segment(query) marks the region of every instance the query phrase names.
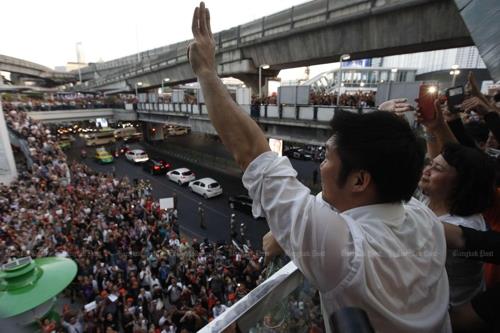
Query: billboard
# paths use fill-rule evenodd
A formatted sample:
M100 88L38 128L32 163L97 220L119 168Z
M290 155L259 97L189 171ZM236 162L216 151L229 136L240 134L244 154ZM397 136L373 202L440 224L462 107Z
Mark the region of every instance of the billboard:
M269 138L269 145L271 149L271 151L278 153L279 156L282 156L283 148L283 140L279 139Z
M108 126L108 122L106 118L96 118L96 126L100 127L101 128L107 128Z

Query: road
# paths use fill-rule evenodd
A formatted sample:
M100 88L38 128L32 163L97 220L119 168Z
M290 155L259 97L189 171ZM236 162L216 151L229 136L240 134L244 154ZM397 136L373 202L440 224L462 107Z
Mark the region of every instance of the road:
M185 233L190 237L201 239L207 238L214 241L221 240L230 241L229 226L230 216L232 212L228 204L228 196L247 193L240 179L218 172L184 162L171 157L166 154L154 154L153 157L160 157L171 164L173 169L183 167L187 167L195 173L197 178L210 177L215 179L223 186L224 193L220 196L206 200L202 197L191 192L187 186L180 186L168 180L167 176L157 175L151 175L143 170L142 166L133 165L123 157L116 158L114 164L101 165L92 158L94 154L95 148L86 148L88 156L83 162L94 170L106 173L112 173L114 165L116 177L126 176L131 180L135 178L150 180L153 188L153 198L158 199L170 196L176 191L178 199L178 214L181 231ZM265 220L261 219L257 220L242 212L235 211L239 234L239 223L246 223L246 233L253 246L261 248L263 235L269 230ZM69 158L81 161L80 151L83 147L83 141L78 139L69 150L65 151ZM202 202L205 209L205 222L207 226L206 231L199 227L198 202ZM142 143L131 144L131 148L142 148Z
M150 154L150 157L160 158L170 163L173 169L183 167L187 167L195 173L197 178L210 177L216 179L221 185L224 191L223 195L206 200L200 196L191 192L187 186L180 186L168 180L167 176L157 175L151 175L143 170L141 166L134 165L126 160L124 156L117 158L113 164L101 165L93 159L95 148L86 148L88 155L87 159L81 160L80 152L84 145L83 140L77 139L70 149L66 151L69 158L81 161L96 171L107 173L112 173L114 166L116 177L126 176L131 180L135 178L150 180L153 188L153 197L158 200L162 198L169 197L176 191L178 199L178 213L181 231L191 238L230 241L229 230L230 216L232 212L228 204L229 195L248 194L243 186L240 178L180 160L168 155L168 152ZM264 219L253 219L250 215L235 210L238 234L240 222L246 225L246 235L254 247L261 248L263 236L269 229ZM318 163L310 161L303 161L291 160L292 164L297 171L299 179L310 182L313 169L318 167ZM199 202L202 202L205 209L205 222L207 226L206 230L200 228L200 222L197 209ZM140 148L148 151L148 145L141 143L131 144L131 148Z

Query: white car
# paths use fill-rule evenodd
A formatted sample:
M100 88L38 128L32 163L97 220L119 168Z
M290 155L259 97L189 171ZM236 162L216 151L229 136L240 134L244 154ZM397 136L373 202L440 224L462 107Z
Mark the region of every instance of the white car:
M179 184L180 185L182 185L191 181L195 180L195 174L190 170L186 168L180 168L167 172L167 175L168 179Z
M141 163L145 162L149 160L149 158L146 152L140 149L134 149L127 151L125 154L126 158L131 162L136 163Z
M193 181L191 181L188 185L191 191L198 194L203 196L206 199L220 195L223 193L222 187L220 185L217 181L211 178L203 178Z

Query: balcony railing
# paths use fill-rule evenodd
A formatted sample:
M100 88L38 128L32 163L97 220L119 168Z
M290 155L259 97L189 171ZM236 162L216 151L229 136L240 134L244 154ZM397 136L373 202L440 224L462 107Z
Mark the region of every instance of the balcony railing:
M314 306L312 301L316 291L310 287L302 274L293 263L290 262L284 266L219 316L213 320L198 332L204 333L221 332L259 332L272 330L277 332L298 331L305 331L314 323L322 320L319 306ZM310 318L312 313L316 314L314 319Z

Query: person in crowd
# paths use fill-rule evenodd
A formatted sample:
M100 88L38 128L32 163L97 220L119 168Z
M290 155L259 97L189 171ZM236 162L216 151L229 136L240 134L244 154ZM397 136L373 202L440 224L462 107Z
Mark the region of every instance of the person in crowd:
M447 309L449 288L445 270L446 251L443 227L432 211L420 202L412 198L423 168L424 152L408 124L396 116L386 112L375 112L363 115L338 112L332 122L333 135L327 142L326 158L320 169L323 192L314 198L307 188L298 181L288 159L271 152L266 139L258 125L235 104L216 73L215 44L210 27L210 15L203 2L194 11L192 26L194 38L188 49L188 58L202 88L211 121L223 142L244 171L243 181L253 199L253 213L266 216L272 234L264 239L264 246L270 256L272 247L281 247L313 285L319 288L324 318L343 306L362 306L370 318L375 329L380 332L412 331L427 332L447 332L451 330ZM327 330L332 330L326 322Z

